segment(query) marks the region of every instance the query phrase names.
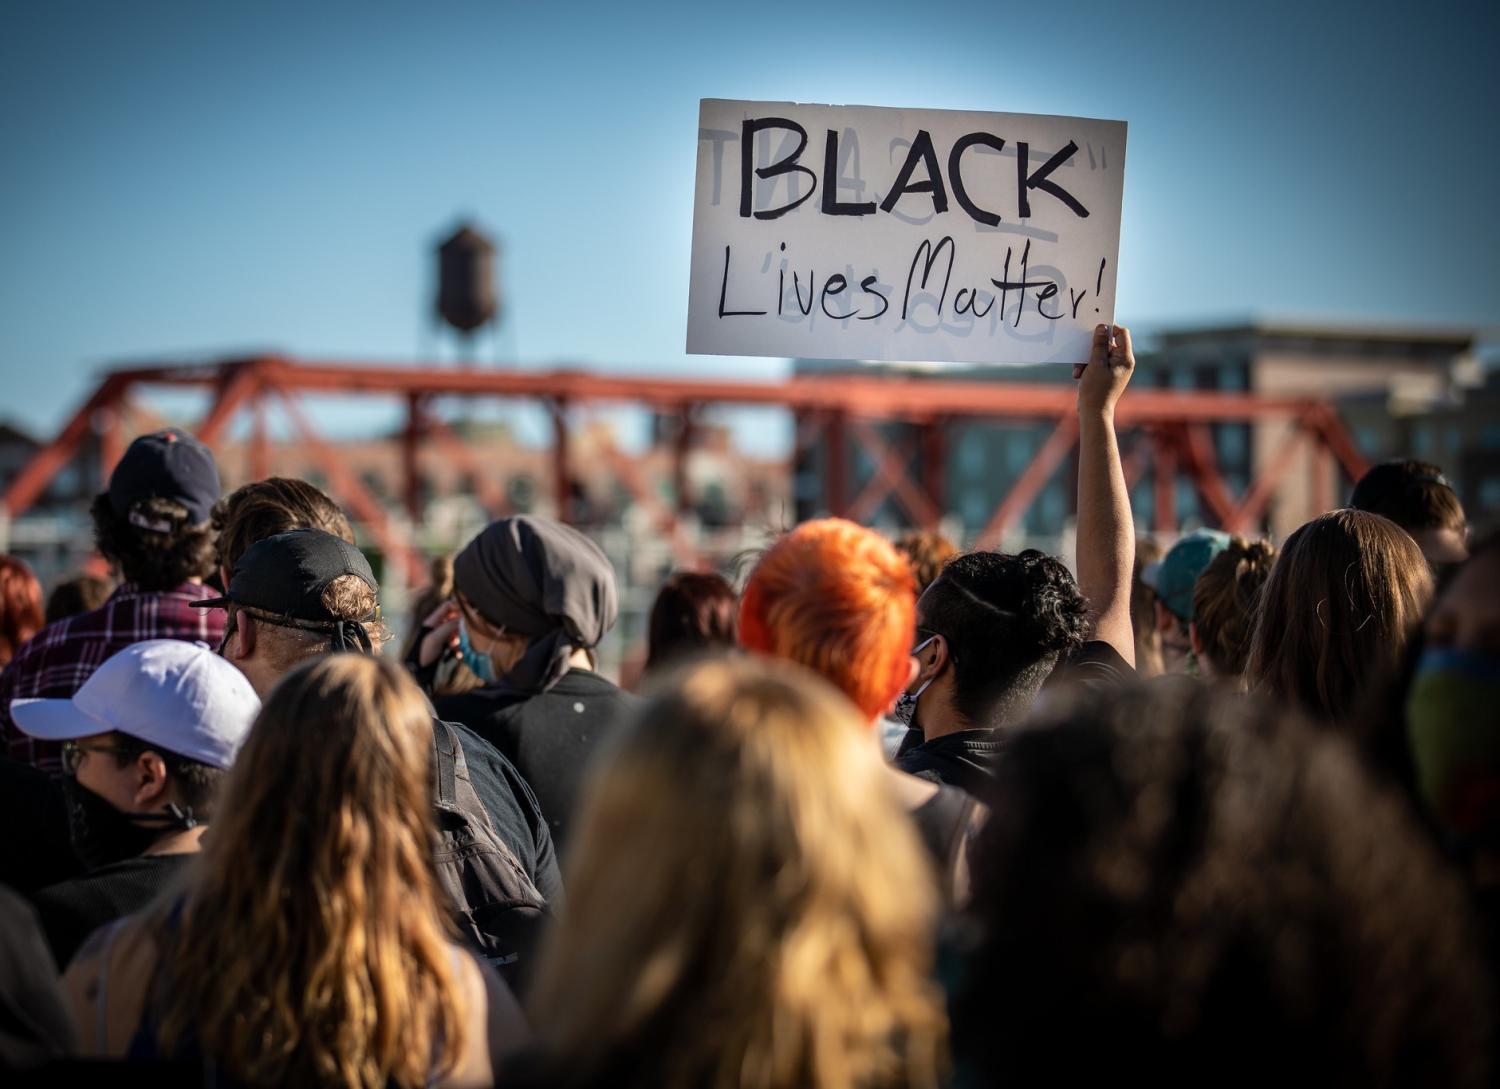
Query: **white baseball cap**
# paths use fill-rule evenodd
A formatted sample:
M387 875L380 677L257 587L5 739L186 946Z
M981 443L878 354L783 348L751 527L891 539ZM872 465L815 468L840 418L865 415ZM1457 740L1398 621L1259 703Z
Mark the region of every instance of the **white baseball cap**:
M163 639L131 644L101 664L71 699L15 699L10 706L14 721L24 733L39 739L61 742L116 730L183 758L219 768L229 768L262 706L253 688L238 669L200 643Z

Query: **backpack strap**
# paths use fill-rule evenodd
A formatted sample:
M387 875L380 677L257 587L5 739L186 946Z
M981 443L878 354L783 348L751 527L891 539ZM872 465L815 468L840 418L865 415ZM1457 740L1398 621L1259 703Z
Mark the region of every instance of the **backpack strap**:
M435 801L440 808L457 808L457 778L461 766L466 779L467 770L458 736L449 724L439 719L434 719L434 755Z
M451 724L440 719L434 719L436 729L434 737L436 752L435 775L437 779L435 797L438 807L463 811L471 823L477 823L490 832L507 855L514 856L514 852L500 839L488 812L472 785L460 738ZM516 865L524 871L517 860Z

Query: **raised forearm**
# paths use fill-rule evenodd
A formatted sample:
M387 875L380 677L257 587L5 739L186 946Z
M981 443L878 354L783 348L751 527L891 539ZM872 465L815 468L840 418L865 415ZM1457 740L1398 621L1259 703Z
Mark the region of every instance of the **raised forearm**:
M1080 588L1095 610L1094 637L1111 645L1128 662L1134 663L1134 638L1130 615L1130 591L1133 572L1135 539L1133 519L1119 451L1112 409L1080 408L1077 546L1077 569Z

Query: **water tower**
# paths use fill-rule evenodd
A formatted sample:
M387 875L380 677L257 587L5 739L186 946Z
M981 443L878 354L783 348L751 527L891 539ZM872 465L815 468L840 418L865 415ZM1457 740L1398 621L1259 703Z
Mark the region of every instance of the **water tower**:
M459 333L460 358L467 366L474 360L474 334L482 328L496 322L499 312L498 290L494 268L496 247L485 235L468 223L462 223L452 234L438 245L438 292L436 302L437 317Z

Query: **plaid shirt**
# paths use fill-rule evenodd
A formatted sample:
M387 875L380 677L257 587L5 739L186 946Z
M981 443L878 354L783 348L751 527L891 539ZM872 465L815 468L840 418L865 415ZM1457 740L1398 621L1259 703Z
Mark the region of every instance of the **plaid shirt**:
M11 758L50 772L61 770L60 744L32 739L17 728L10 713L11 700L22 698L70 698L102 662L126 646L145 640L168 638L202 642L216 648L222 638L227 615L220 609L194 609L187 603L217 595L210 587L190 582L163 592L148 592L129 582L120 585L100 608L46 625L21 647L0 676L0 740Z

